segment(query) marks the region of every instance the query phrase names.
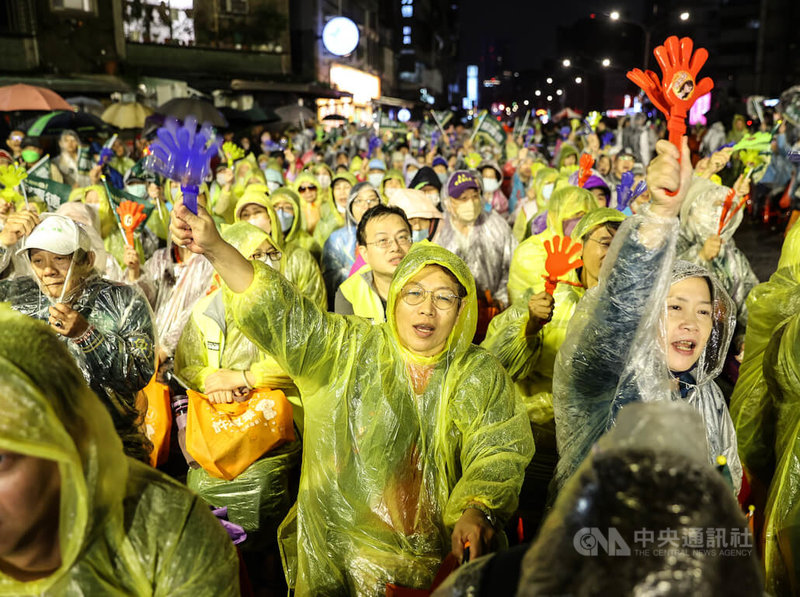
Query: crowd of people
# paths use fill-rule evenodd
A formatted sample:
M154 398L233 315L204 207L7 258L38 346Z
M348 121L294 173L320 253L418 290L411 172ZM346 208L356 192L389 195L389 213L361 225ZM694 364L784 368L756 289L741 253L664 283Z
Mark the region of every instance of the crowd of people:
M473 126L427 119L402 130L306 123L278 134L259 128L228 132L192 207L183 185L152 172L148 136L114 137L105 147L66 130L48 159L48 141L12 130L0 159L0 310L0 595L79 594L273 595L402 595L409 589L428 590L459 563L436 594L792 594L800 591L797 572L800 366L800 178L790 150L799 133L778 115L749 131L744 118L693 129L677 148L641 114L617 123L607 118L507 128L504 143ZM778 269L769 280L759 280L733 235L746 217L776 225L786 235ZM593 527L633 547L641 530L674 533L674 550L636 555L581 551L580 533ZM749 542L729 553L710 543L686 543L697 530L725 529ZM27 190L26 173L66 189L55 203ZM145 207L145 222L128 235L119 206L126 199Z

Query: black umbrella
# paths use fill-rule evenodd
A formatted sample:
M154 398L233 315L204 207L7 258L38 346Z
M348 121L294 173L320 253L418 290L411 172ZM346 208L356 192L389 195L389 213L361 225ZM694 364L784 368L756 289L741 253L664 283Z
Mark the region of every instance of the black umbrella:
M337 114L330 114L321 119L324 121L347 121L347 118L341 115Z
M175 98L167 102L155 110L156 113L177 118L182 121L190 115L194 116L199 124L207 122L218 128L224 128L228 126L227 121L221 112L210 103L204 100L193 98Z
M23 125L29 136L34 137L45 135L56 135L66 130L72 130L78 133L81 138L109 132L115 129L98 117L88 112L59 111L40 116Z

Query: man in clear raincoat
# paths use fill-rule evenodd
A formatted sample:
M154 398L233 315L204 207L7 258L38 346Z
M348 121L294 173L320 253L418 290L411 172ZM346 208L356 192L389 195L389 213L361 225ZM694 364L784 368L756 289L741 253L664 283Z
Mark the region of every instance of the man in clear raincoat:
M93 269L94 258L89 237L79 224L64 216L48 215L28 236L19 252L26 255L30 266L30 275L0 282L0 301L8 301L15 310L48 323L59 336L78 365L91 389L99 396L110 413L128 455L146 461L151 444L141 432L140 425L144 413L138 412L135 402L136 393L147 385L154 372L154 335L152 313L145 297L136 288L110 282L99 277Z
M597 439L614 425L618 411L631 401L684 400L697 409L705 422L709 463L716 463L719 456L724 456L731 473L734 492L738 494L742 473L737 451L735 431L722 394L713 381L722 368L735 323L735 307L721 286L708 271L688 262L675 262L675 244L679 223L677 217L691 181L689 153L685 140L680 164L678 151L665 140L656 147L660 155L649 165L648 182L654 201L647 213L628 218L616 235L602 269L600 284L584 296L568 328L567 338L558 353L553 380L553 400L559 456L553 488L558 490L580 465ZM666 191L679 191L675 196L668 196Z
M476 323L475 284L465 264L454 255L425 241L414 246L395 272L387 308L388 323L374 325L360 318L330 315L299 296L294 287L270 267L246 261L235 249L221 242L211 219L202 209L197 217L179 204L172 225L174 241L207 255L227 284L235 321L261 349L268 353L293 377L304 399L306 429L296 525L297 540L284 539L286 553L296 552L296 561L285 562L290 586L300 595L384 595L388 582L419 589L429 586L444 556L452 549L460 558L467 540L475 557L490 548L494 531L514 511L524 469L534 451L529 424L508 377L494 358L471 343Z
M190 597L200 595L237 596L239 592L237 556L230 539L204 503L185 488L147 465L126 457L107 410L85 382L68 349L46 325L0 306L0 543L0 596L166 595Z

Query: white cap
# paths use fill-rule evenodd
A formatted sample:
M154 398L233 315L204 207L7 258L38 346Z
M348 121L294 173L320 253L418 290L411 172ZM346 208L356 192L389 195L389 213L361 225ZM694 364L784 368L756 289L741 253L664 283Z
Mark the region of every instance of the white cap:
M442 215L440 211L436 209L423 191L415 189L402 188L394 192L387 205L401 208L406 214L407 218L441 219Z
M42 249L60 255L66 255L73 254L79 248L87 252L91 251L91 242L88 235L81 226L68 217L51 213L41 214L41 221L24 241L23 246L17 253L21 253L31 249Z

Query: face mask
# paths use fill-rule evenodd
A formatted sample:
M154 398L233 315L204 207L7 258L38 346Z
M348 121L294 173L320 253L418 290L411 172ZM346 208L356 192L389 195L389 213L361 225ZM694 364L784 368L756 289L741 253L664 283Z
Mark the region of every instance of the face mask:
M400 189L397 188L389 188L385 189L385 194L388 199L391 199L395 193Z
M267 184L268 190L269 188L270 193L272 193L278 189L279 187L280 189L281 184L277 182L268 181Z
M554 189L554 183L548 183L542 187L542 194L545 200L549 200L551 196Z
M216 180L217 184L221 187L225 185L226 181L226 176L223 174L217 174L216 176Z
M500 187L498 179L487 178L483 178L484 191L492 193L494 192Z
M413 243L417 243L427 239L428 237L428 231L423 229L419 230L412 230L412 239Z
M471 223L477 219L479 213L474 201L468 201L457 205L456 209L456 213L459 219L464 222Z
M23 150L21 153L23 160L28 163L35 163L39 158L39 153L34 150Z
M283 210L276 210L277 216L284 234L288 233L292 226L294 219L294 214L290 212Z
M445 173L437 173L437 177L443 185L446 181L447 175L446 171Z
M406 173L406 177L408 181L413 180L417 173L417 170L408 169Z
M276 261L271 260L268 255L258 259L258 260L267 265L273 269L280 271L280 260Z
M426 198L427 197L434 207L438 205L440 201L440 197L439 193L435 192L428 192L430 193L426 193Z
M269 222L268 215L266 214L259 214L258 216L250 218L248 221L248 223L261 229L261 230L265 230Z
M146 185L138 184L126 187L126 191L132 195L138 198L144 198L147 194L147 189Z
M329 188L331 184L331 177L327 175L318 175L317 178L319 183L322 188Z
M379 189L381 183L383 179L383 174L368 174L367 179L368 181L374 188Z

